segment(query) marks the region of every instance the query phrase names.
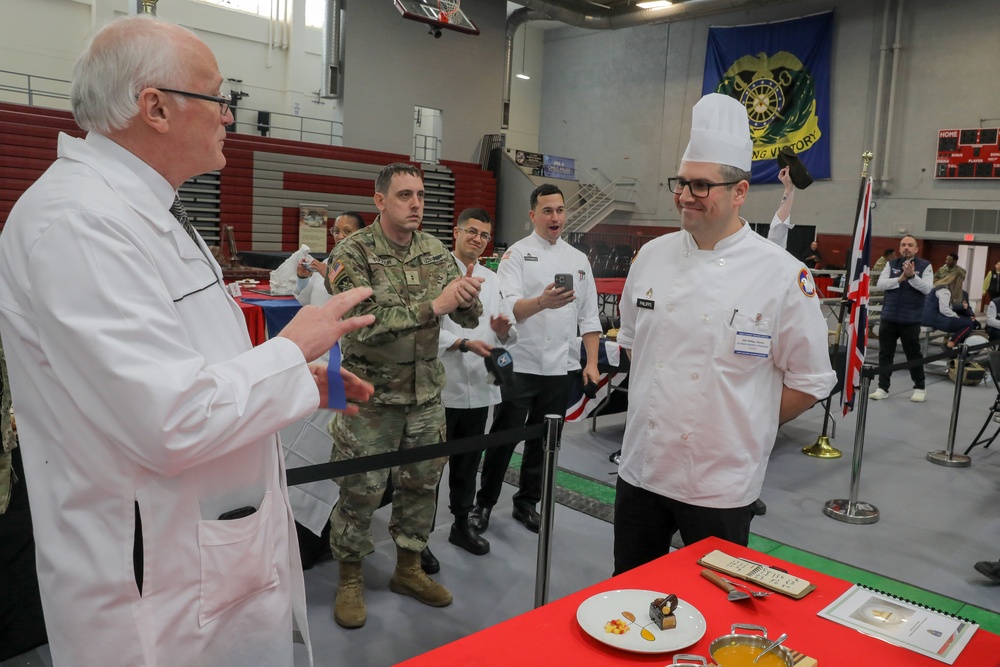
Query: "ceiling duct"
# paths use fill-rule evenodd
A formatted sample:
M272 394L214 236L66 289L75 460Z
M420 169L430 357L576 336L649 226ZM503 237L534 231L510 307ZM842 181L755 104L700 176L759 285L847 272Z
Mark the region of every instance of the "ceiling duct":
M321 96L326 99L339 98L341 93L341 13L342 5L341 0L327 0L326 9L323 25L323 43L322 64L323 79L321 89Z
M513 63L513 37L518 27L531 20L554 20L576 27L595 30L612 30L642 25L673 22L704 17L744 8L791 2L793 0L686 0L661 9L641 9L628 4L622 9L585 0L512 0L523 7L510 14L507 21L505 52L505 74L503 98L502 130L508 128L511 82Z

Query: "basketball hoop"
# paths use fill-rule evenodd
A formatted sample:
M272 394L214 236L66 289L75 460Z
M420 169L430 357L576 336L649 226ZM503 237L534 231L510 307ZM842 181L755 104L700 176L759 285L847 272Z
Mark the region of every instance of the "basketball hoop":
M438 0L439 21L446 24L451 22L460 12L460 0Z

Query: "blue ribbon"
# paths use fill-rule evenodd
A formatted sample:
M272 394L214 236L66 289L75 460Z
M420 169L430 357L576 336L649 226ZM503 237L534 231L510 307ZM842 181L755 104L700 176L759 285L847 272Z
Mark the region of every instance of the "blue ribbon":
M347 406L345 386L340 373L341 363L341 352L338 341L330 350L327 370L328 374L328 403L327 407L332 410L345 410Z

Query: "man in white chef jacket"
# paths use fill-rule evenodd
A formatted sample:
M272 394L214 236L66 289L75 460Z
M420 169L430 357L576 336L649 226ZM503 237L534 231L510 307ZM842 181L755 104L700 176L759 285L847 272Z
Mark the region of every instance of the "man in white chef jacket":
M601 330L593 272L586 256L560 238L567 219L563 193L553 184L542 184L531 193L529 215L534 232L512 245L502 257L497 273L503 292L515 315L518 328L518 342L509 349L514 362L514 383L502 387L503 401L495 412L491 433L543 423L546 414L563 414L566 409L571 380L570 373L581 366L573 348L578 347L577 336L582 335L587 361L582 373L583 383L598 382L597 357ZM543 458L542 439L538 438L525 441L519 479L519 489L513 499L512 517L532 532L539 532L540 516L535 507L541 498ZM505 476L515 445L489 448L484 455L480 489L469 523L480 533L488 528L492 510L500 495ZM569 288L556 285L556 274L571 276Z
M517 339L513 313L500 288L499 280L493 272L477 262L489 244L493 229L489 214L482 209L468 208L459 215L454 229L455 247L453 254L460 273L465 274L469 265L473 265L473 276L483 278L480 297L484 310L475 329L465 329L449 318L441 318L439 342L439 357L445 368L446 382L442 395L446 416L447 440L481 436L485 431L490 407L501 402L500 387L490 382L484 361L495 347L514 345ZM475 506L476 479L482 452L471 452L449 456L449 507L455 519L449 535L449 542L476 555L484 555L490 551L489 542L470 525L469 515Z
M794 418L831 392L835 382L827 351L827 329L809 271L788 253L754 233L739 213L749 190L752 148L746 109L732 97L710 93L694 106L691 137L676 178L668 179L683 230L654 239L641 249L629 271L621 301L621 325L617 342L631 353L629 405L616 494L615 521L615 574L623 572L667 553L673 534L679 530L685 545L712 535L746 546L755 498L759 496L778 425Z
M202 240L170 212L177 188L191 176L224 167L225 124L232 122L227 99L220 96L221 76L211 51L190 31L144 16L111 23L99 32L76 64L71 95L75 119L89 133L84 141L60 135L57 160L14 206L0 240L0 328L5 342L36 537L39 581L52 657L56 665L292 666L295 630L309 647L303 586L277 430L316 409L327 397L325 368L307 366L346 332L371 323L372 317L341 321L341 316L371 292L367 289L332 299L325 307L306 306L275 339L253 349L240 310L224 289L221 272ZM345 381L348 399L367 399L373 388L348 375Z

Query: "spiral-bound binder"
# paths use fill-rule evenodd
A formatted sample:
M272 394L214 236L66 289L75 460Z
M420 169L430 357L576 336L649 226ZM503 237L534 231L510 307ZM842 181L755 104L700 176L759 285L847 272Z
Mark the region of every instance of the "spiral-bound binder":
M853 586L828 606L820 611L818 615L869 635L948 664L953 664L979 626L971 620L863 585L858 584Z

